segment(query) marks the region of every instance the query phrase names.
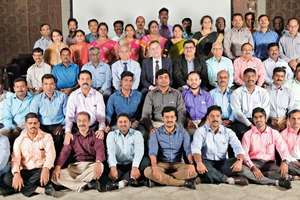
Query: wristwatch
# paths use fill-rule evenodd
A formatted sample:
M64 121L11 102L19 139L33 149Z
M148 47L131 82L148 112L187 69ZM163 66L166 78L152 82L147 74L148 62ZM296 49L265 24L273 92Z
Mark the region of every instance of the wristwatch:
M285 162L288 166L290 162L288 160L285 159L281 161L284 162Z

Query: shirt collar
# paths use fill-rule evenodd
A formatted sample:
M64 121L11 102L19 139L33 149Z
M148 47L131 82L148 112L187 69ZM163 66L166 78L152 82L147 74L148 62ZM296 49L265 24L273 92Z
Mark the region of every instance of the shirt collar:
M36 136L33 140L34 141L38 140L40 138L44 138L45 134L45 132L44 132L40 129L38 129L38 132ZM21 137L30 139L31 140L28 136L27 131L24 131L22 135L21 133Z
M81 134L78 130L78 133L77 131L75 135L79 136L77 137L81 136L85 138L93 135L94 133L95 132L89 129L87 136L85 137L82 135Z
M219 126L218 132L216 133L221 134L225 132L225 129L223 125L221 123ZM209 124L207 123L203 125L207 128L205 129L211 132L214 133L211 128Z
M167 93L173 93L173 91L171 87L169 85L168 91L167 89ZM160 92L161 94L161 92L158 86L156 89L156 92Z
M251 128L252 132L252 133L257 134L266 134L270 133L271 130L269 126L266 125L266 130L265 128L264 132L261 133L257 128L256 126L252 127L252 130Z

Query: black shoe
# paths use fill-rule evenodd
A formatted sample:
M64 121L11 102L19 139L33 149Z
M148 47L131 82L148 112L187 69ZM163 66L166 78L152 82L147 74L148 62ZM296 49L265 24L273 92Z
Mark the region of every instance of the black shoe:
M280 187L286 188L287 189L291 189L292 188L290 180L289 179L287 180L279 180L278 182Z
M195 180L191 179L190 180L186 180L184 183L184 187L192 189L196 189L196 184Z
M45 194L51 196L55 197L56 199L58 197L56 192L52 185L50 185L50 184L46 186L45 189Z
M101 189L99 181L95 180L91 181L91 182L87 184L88 189L97 190L100 192L101 192Z
M135 187L139 187L140 186L139 182L135 179L131 178L130 181L130 186Z
M235 185L247 186L249 183L247 179L248 178L242 177L233 177Z
M154 182L152 180L148 179L147 180L145 183L146 186L150 188L153 188L154 186Z
M110 191L119 189L119 186L117 182L108 182L106 185L106 191Z
M13 188L12 188L5 186L7 187L4 187L0 188L0 195L7 196L5 195L10 195L16 192L15 191Z

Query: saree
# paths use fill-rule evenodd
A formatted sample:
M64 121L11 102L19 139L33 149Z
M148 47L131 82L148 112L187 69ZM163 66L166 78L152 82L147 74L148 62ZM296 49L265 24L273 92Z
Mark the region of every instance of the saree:
M172 59L172 62L174 62L175 58L182 54L183 52L183 45L186 40L187 39L182 39L182 40L174 44L171 40L168 40L165 45L164 52L165 55L167 55L167 57Z
M62 43L61 42L59 46L57 46L54 42L50 45L49 45L45 51L44 56L44 61L48 64L53 68L56 65L62 62L60 57L60 53L61 49L65 48L69 48L68 47L66 44Z
M138 61L139 54L140 44L140 39L134 39L130 42L127 42L125 37L124 39L120 40L119 43L120 46L125 44L126 45L129 47L130 51L130 58L136 61Z
M96 39L95 41L91 43L91 47L93 47L94 46L99 48L101 53L100 58L101 61L106 63L110 65L113 59L116 54L118 47L119 46L117 42L109 39L106 42L99 44Z
M70 48L71 54L71 62L73 62L80 66L81 67L87 63L89 62L89 55L88 53L90 48L90 44L89 44L85 42L79 42L81 43L76 43L76 44L71 46Z

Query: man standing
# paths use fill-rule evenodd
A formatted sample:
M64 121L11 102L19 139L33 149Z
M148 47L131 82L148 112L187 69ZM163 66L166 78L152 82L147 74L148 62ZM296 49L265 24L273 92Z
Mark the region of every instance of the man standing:
M96 189L100 192L101 191L100 184L98 181L102 174L104 169L104 167L102 163L105 159L105 150L103 140L96 138L94 131L89 128L90 121L90 117L89 113L83 111L78 113L77 118L78 131L74 135L73 141L69 144L64 146L61 152L54 170L52 175L52 179L55 183L55 184L64 186L74 191L81 192L86 185L90 189ZM67 168L61 170L61 168L64 164L69 158L71 152L74 152L75 163L71 163Z
M49 25L45 23L43 24L41 24L40 29L40 33L42 36L40 39L35 42L33 49L38 48L38 47L42 49L44 51L45 51L47 47L51 44L52 44L51 34L51 30L50 25Z
M85 40L87 43L91 43L97 39L98 39L98 35L97 31L98 25L98 21L95 19L90 19L88 22L88 27L90 31L90 33L89 33L85 36Z
M113 40L117 42L118 42L125 37L125 33L123 32L124 28L124 22L122 20L118 20L113 23L114 30L116 34L116 35L111 38L111 40Z
M191 40L193 37L194 33L192 31L192 20L189 18L184 18L182 21L182 26L184 30L183 37L184 39Z
M141 39L146 35L150 34L149 33L149 30L148 30L144 28L145 24L145 18L142 16L138 16L136 19L136 27L137 27L135 36L137 37L135 38Z
M216 29L218 33L222 33L224 35L225 30L226 26L226 23L225 18L222 17L218 17L216 20L215 27L216 25Z
M76 42L75 33L78 27L78 23L76 19L74 18L69 18L68 22L67 22L69 33L67 37L65 37L65 39L64 43L68 46L70 47L71 45L76 44Z
M154 133L150 135L149 146L149 154L151 162L151 166L147 167L144 172L145 176L152 181L156 182L163 185L172 186L183 186L192 189L196 189L196 182L192 179L197 176L195 169L192 155L190 147L190 138L186 130L182 129L176 125L177 118L177 109L171 106L167 106L162 109L162 114L163 125L158 128ZM189 164L182 163L183 152L187 157ZM153 187L153 184L147 184L151 187ZM171 169L172 173L168 173Z
M51 72L51 66L44 62L43 57L43 51L40 47L33 49L33 51L32 56L35 62L32 66L28 68L26 78L29 90L32 93L38 94L42 92L42 86L41 77L42 79L43 75L48 74Z
M169 24L168 25L169 14L169 10L166 8L164 7L159 10L159 15L158 17L160 21L159 26L159 35L165 38L169 39L173 38L173 26Z
M275 16L273 20L273 25L274 31L279 35L277 36L282 37L282 35L283 35L288 31L284 30L284 20L282 16Z

